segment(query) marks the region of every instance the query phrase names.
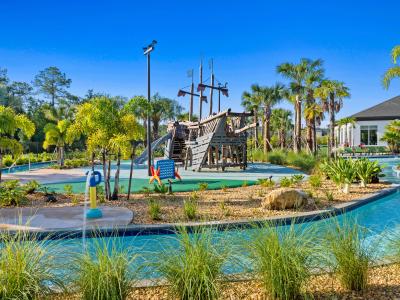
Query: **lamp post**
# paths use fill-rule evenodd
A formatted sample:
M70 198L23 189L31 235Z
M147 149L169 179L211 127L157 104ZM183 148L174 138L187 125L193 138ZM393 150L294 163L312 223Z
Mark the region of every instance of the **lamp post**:
M154 49L155 46L157 42L156 40L153 40L151 44L146 47L143 47L144 55L148 56L147 57L147 82L148 80L147 94L149 105L150 103L151 94L150 91L150 54ZM147 151L148 161L147 159L148 165L148 176L151 176L151 160L152 162L151 155L151 126L150 115L150 111L148 111L147 116Z

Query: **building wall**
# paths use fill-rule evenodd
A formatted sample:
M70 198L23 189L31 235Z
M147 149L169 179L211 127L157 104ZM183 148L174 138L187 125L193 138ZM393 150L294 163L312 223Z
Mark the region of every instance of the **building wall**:
M392 121L388 120L377 120L375 121L357 121L353 130L354 134L354 146L356 146L360 145L361 141L360 140L360 126L373 125L377 126L377 145L380 146L387 146L387 142L381 141L381 139L384 133L386 125Z

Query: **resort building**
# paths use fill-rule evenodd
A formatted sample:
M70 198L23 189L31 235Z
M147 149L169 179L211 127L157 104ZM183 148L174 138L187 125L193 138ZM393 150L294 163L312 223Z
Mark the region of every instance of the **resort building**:
M386 142L381 140L385 130L386 125L393 120L400 119L400 96L395 97L350 116L356 122L339 125L335 127L335 135L337 138L337 146L340 147L346 146L347 147L356 147L361 145L370 146L387 146Z

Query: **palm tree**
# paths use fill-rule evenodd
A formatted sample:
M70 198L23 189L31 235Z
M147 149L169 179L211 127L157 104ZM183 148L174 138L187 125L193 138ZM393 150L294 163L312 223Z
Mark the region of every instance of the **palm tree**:
M29 139L34 133L35 131L35 126L33 122L29 120L27 116L22 114L17 114L11 107L0 106L0 182L1 182L3 155L8 152L9 152L15 155L22 153L23 149L22 144L15 138L16 132L20 132Z
M147 116L150 111L151 113L152 106L144 96L135 96L127 103L126 108L127 109L137 117L137 119L141 120L145 131L147 130Z
M323 80L321 84L315 91L315 96L321 99L325 111L329 112L330 130L330 134L328 146L329 147L328 152L331 157L333 154L333 150L335 146L335 136L334 132L335 120L335 114L340 111L343 103L343 98L347 98L350 97L349 88L345 86L344 82L333 80Z
M287 133L292 127L292 121L291 119L292 113L291 111L280 108L278 109L273 109L271 115L271 124L273 128L277 133L279 141L280 146L282 150L286 147L286 139Z
M308 146L311 152L315 154L317 149L316 136L316 118L322 116L319 112L319 105L314 105L315 101L314 92L323 79L324 75L323 62L320 58L316 60L307 60L307 70L305 78L305 96L306 100L305 107L309 107L309 111L315 109L314 114L308 114L309 119L306 116L307 136L307 140Z
M262 105L264 113L263 120L263 138L264 154L271 150L271 146L270 141L271 137L270 132L270 122L272 107L279 103L283 99L285 92L285 86L279 83L277 83L270 87L261 87L257 85L254 86L254 90L257 94L261 102L261 107Z
M306 104L304 111L304 116L306 120L306 121L309 125L307 128L307 136L312 138L311 139L311 146L309 143L310 151L315 155L316 155L317 149L316 128L316 124L320 125L320 123L323 118L323 116L324 112L322 106L317 103L316 103L311 102Z
M241 105L248 111L250 111L253 113L254 123L258 125L258 115L261 104L261 100L260 96L257 91L258 85L254 84L251 87L251 92L246 92L248 91L243 92L242 97L242 101ZM254 145L256 149L259 146L258 141L258 126L254 126Z
M346 126L344 133L344 144L350 145L350 141L347 139L349 138L347 134L347 125L350 124L354 127L355 122L356 122L355 118L350 117L346 117L341 119L336 123L339 125L339 131L341 127L342 126Z
M381 139L383 141L387 141L388 145L392 152L398 153L399 152L400 144L400 120L393 120L395 121L391 121L385 128L385 131Z
M308 67L310 63L309 59L302 58L299 64L287 63L283 63L277 66L277 72L286 78L290 80L289 87L290 92L294 97L295 123L293 143L293 148L295 152L299 152L301 149L301 113L302 103L305 87L305 80L307 75Z
M393 48L391 52L392 61L394 65L394 66L388 69L385 73L382 80L382 83L385 89L388 89L393 78L400 78L400 65L397 64L397 60L400 56L400 45L398 45Z
M57 154L58 152L57 159L60 167L64 167L64 159L65 147L67 139L67 130L71 123L67 120L58 120L57 124L49 123L45 126L43 130L45 134L45 140L43 144L43 148L46 149L53 145L57 147Z

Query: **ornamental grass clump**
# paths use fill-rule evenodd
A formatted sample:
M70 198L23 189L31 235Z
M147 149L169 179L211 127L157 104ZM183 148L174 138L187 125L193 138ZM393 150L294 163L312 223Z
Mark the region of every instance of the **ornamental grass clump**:
M295 299L306 296L304 286L310 276L310 270L315 261L314 256L315 252L315 242L314 227L310 226L305 226L297 227L293 224L288 227L276 226L270 223L266 223L262 228L255 230L253 235L247 244L250 254L251 261L258 278L261 282L266 294L273 299Z
M359 291L363 290L367 287L368 275L368 269L370 265L374 260L374 245L366 241L367 233L367 229L358 225L356 221L350 221L346 219L340 221L334 218L332 225L333 229L328 231L325 236L327 253L327 262L337 276L343 288L350 290Z
M228 256L226 252L225 247L213 239L213 235L214 231L201 228L196 230L192 233L188 233L186 229L182 228L178 230L177 241L177 246L165 249L161 255L161 259L157 262L156 267L158 271L167 282L171 298L184 300L195 299L218 299L221 291L221 281L223 277L222 268Z
M45 240L38 241L35 237L30 237L22 231L11 234L5 233L1 234L0 253L0 299L10 300L20 299L24 300L33 299L42 299L55 291L64 291L64 287L63 280L54 273L61 269L60 258L61 254L56 256L55 242L50 244Z
M117 243L110 240L100 238L91 245L87 245L88 249L74 260L73 268L76 275L74 281L78 291L81 295L81 299L88 300L96 299L99 300L106 300L110 299L117 300L121 300L126 299L134 284L136 278L135 271L132 266L137 257L130 254L127 248L118 247Z

